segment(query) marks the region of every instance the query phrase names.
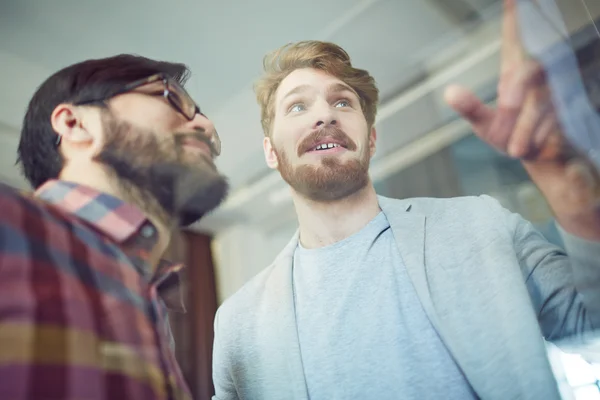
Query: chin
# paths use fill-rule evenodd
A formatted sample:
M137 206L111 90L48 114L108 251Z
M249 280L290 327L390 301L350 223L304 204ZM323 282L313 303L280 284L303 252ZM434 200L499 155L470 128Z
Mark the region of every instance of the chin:
M211 212L221 204L228 194L229 186L225 177L216 174L209 180L204 180L204 182L188 180L182 180L176 189L176 212L179 216L179 225L185 227L197 222L205 215Z

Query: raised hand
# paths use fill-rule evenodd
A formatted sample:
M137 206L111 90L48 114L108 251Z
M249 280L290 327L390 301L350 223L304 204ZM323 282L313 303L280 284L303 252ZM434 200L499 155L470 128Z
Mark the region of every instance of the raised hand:
M540 63L527 56L520 37L516 2L521 0L504 0L504 7L500 74L496 107L487 106L468 89L455 85L449 86L445 93L446 102L458 113L469 122L475 134L494 148L512 157L520 159L534 182L540 189L548 201L560 223L573 233L600 240L600 176L589 160L583 154L579 154L565 138L556 111L544 69ZM591 132L597 136L600 132Z
M543 67L536 61L527 57L520 40L516 4L516 0L505 0L502 33L502 43L500 77L498 85L497 107L493 108L486 105L468 89L454 85L447 88L445 95L446 100L452 108L469 121L476 135L495 148L513 157L529 161L563 159L572 153L572 149L564 139L552 101L550 90L547 83Z

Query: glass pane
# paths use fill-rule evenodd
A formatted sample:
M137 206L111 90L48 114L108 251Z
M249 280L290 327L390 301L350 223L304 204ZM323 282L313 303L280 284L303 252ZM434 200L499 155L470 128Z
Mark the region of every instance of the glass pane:
M583 359L580 355L563 353L562 360L567 380L572 387L575 387L596 382L597 378L591 365Z
M558 245L562 245L562 240L554 222L553 215L544 198L527 174L520 161L501 154L493 150L485 143L473 134L451 145L451 150L463 195L474 195L487 194L493 197L509 210L521 214L524 218L533 223L540 232L550 241Z
M600 392L597 385L591 385L590 386L580 387L582 388L577 388L575 391L575 399L578 400L600 400Z

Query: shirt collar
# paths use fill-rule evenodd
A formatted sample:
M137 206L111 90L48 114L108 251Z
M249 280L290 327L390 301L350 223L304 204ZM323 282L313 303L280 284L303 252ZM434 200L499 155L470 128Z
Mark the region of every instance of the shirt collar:
M59 180L50 180L36 190L35 196L46 202L80 218L117 243L121 244L135 236L141 234L150 227L154 229L152 224L140 209L113 196L96 190L87 186L71 182ZM169 309L173 311L185 311L181 290L181 281L178 273L183 269L183 264L174 264L166 260L161 260L152 278L151 283L155 284L158 292Z

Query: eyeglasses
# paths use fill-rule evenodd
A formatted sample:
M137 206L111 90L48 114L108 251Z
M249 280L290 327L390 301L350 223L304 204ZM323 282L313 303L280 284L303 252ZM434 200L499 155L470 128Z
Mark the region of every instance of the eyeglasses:
M203 115L199 107L183 87L173 79L163 74L156 74L149 77L135 81L126 85L121 89L105 98L88 100L77 102L77 105L81 105L100 102L104 102L112 97L139 89L147 86L150 90L145 91L139 90L138 92L143 94L154 95L159 94L163 96L174 109L190 121L194 119L197 113ZM214 154L218 156L221 152L221 141L217 132L213 131L209 140ZM162 87L150 86L156 83L162 84ZM60 135L56 143L60 143Z

